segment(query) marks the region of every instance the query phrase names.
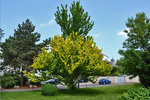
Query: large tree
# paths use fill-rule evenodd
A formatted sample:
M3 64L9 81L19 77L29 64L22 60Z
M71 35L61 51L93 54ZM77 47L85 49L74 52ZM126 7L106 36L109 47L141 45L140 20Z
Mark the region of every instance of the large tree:
M70 14L68 11L67 5L63 6L61 3L61 8L60 10L58 6L57 8L57 12L56 10L55 17L56 23L60 25L61 29L62 33L63 31L63 36L66 38L73 31L78 33L78 35L81 35L82 34L86 36L88 33L92 28L94 24L94 22L89 20L91 19L90 18L92 17L88 16L88 12L84 12L84 10L82 6L80 5L80 1L76 2L74 0L70 7Z
M33 65L30 66L36 70L40 70L41 74L43 72L45 72L51 76L53 76L50 78L56 78L60 81L64 82L70 89L74 90L76 87L76 85L81 79L86 78L90 76L94 76L107 75L111 73L112 67L108 62L102 60L103 56L104 55L100 52L103 51L97 47L95 42L93 42L93 38L89 36L86 37L82 35L80 36L76 33L73 32L73 33L69 35L66 39L62 36L55 36L51 41L51 45L50 43L51 49L52 50L48 52L43 49L44 50L40 53L39 53L38 57L34 58ZM30 73L26 74L34 81L38 81L37 80L35 75L32 76ZM44 74L47 76L49 75Z
M2 64L5 65L7 65L14 68L15 69L19 68L19 70L29 70L29 67L27 67L33 63L33 57L37 56L42 47L47 45L47 42L49 45L48 38L45 42L38 44L37 43L40 39L40 33L34 32L35 28L35 27L29 19L26 20L26 21L21 24L18 24L18 28L14 30L14 35L9 37L6 41L1 44L2 57L4 61L3 62ZM23 74L21 71L21 87L23 84Z
M0 42L1 40L1 39L4 35L3 31L0 27Z
M150 86L150 19L144 14L146 13L137 13L135 18L132 17L127 19L129 20L127 21L126 24L127 28L129 29L124 31L126 32L128 37L123 44L123 48L126 48L126 50L120 50L119 52L123 57L124 55L124 62L122 66L123 66L126 73L133 75L135 78L135 76L139 76L141 84L142 84L146 87Z
M125 71L123 66L121 65L124 65L125 61L124 62L124 57L121 57L120 59L116 61L117 69L117 71L123 75L125 74Z

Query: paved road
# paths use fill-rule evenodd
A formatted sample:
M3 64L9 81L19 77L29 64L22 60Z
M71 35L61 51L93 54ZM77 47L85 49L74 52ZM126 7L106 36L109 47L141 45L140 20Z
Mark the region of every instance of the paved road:
M134 83L121 83L111 84L99 85L98 83L92 84L94 83L80 83L79 86L81 88L96 87L100 87L109 86L114 86L121 85L132 84L136 84ZM67 86L57 85L57 88L60 89L67 89Z
M93 87L97 87L110 86L124 85L129 84L136 84L134 83L124 83L110 84L104 85L100 85L97 83L94 84L90 83L80 83L80 88L84 88ZM22 91L37 91L42 90L40 88L36 89L32 88L34 89L12 89L14 90L10 89L4 90L0 90L0 92L9 92ZM57 85L57 88L60 89L67 89L67 86L61 85Z

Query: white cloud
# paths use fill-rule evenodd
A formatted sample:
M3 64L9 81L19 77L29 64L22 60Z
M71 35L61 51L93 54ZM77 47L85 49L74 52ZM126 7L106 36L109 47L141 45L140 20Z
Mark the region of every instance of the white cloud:
M123 31L122 31L117 34L120 36L122 36L126 38L127 37L127 33L126 33Z
M42 23L38 26L46 26L53 25L55 21L55 17L54 16L51 20L46 23Z
M123 36L123 37L127 38L127 34L128 33L124 32L124 30L123 30L119 32L118 33L119 36ZM129 32L130 31L129 28L125 29Z

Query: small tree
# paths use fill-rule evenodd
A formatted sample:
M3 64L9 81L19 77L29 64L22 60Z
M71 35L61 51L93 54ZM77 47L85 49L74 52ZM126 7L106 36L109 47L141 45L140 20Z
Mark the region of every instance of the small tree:
M26 20L26 21L21 24L18 24L18 28L13 31L15 31L13 36L10 36L6 41L1 44L2 53L2 57L4 61L2 64L8 66L13 67L14 69L18 68L23 71L24 70L29 70L29 67L27 67L33 63L33 57L37 56L37 55L43 46L46 46L48 42L48 40L47 40L44 42L39 44L35 43L38 42L40 39L40 33L34 32L35 28L35 27L29 19ZM21 87L23 84L23 74L21 71Z
M65 38L70 35L71 32L72 34L72 30L73 31L78 33L78 35L84 34L82 35L87 35L88 33L92 28L94 24L94 22L89 20L91 19L90 18L92 17L88 16L88 12L84 12L84 10L82 6L81 6L79 1L75 3L75 2L74 0L70 8L70 13L68 13L68 9L66 4L64 7L61 3L61 8L63 9L59 9L59 7L57 7L57 12L56 10L55 17L56 23L60 25L61 29L61 30L63 33L63 35Z
M82 35L80 36L76 34L78 33L73 33L69 35L67 39L66 39L62 36L55 36L51 41L51 45L50 43L51 49L51 50L52 51L48 52L43 49L41 53L39 53L38 57L34 58L33 65L31 65L35 70L46 71L51 75L56 78L60 81L64 82L71 90L74 90L76 88L76 84L82 79L91 76L95 76L106 75L110 74L111 70L112 70L112 66L106 62L102 60L103 56L101 52L102 50L97 48L96 43L93 42L93 38L89 36L86 37ZM32 80L35 78L36 81L36 79L33 75ZM31 75L29 72L28 75Z
M138 13L137 15L136 13L136 18L130 17L132 18L128 18L128 22L127 20L126 25L129 30L130 31L125 30L125 33L126 31L128 37L123 44L123 48L127 48L127 50L120 50L119 52L123 57L124 55L124 62L122 66L123 66L125 71L130 74L134 76L139 76L141 84L145 86L146 87L150 86L150 21L145 14L146 13Z

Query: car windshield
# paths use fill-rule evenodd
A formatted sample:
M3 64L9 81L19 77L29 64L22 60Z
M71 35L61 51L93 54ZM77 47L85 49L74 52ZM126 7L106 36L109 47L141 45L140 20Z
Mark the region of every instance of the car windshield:
M54 79L48 79L50 80L46 80L49 81L54 82L56 80Z

